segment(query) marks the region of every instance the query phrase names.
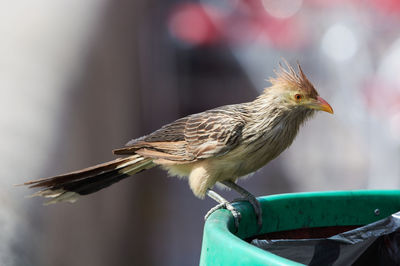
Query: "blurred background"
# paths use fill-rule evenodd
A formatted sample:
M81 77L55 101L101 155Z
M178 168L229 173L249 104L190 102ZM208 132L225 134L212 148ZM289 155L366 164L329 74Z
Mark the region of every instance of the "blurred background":
M114 158L110 150L123 146L130 139L144 135L180 117L222 105L250 101L269 85L266 81L283 57L293 64L298 61L319 92L333 107L335 115L320 113L303 127L293 145L278 158L241 184L257 196L302 191L364 189L398 189L400 185L400 2L395 0L204 0L200 1L154 0L117 1L105 0L27 0L23 1L0 1L0 145L1 149L0 208L0 265L66 266L79 265L197 265L199 261L204 214L215 204L211 199L199 200L193 196L186 181L168 177L160 169L152 169L125 180L95 194L80 199L77 203L42 206L43 200L23 198L33 192L12 184L79 169ZM238 197L235 193L224 191L223 195L231 199Z

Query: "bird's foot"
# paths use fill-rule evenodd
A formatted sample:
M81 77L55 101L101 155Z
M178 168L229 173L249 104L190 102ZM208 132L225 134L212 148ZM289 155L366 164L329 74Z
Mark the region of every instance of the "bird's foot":
M263 221L262 220L262 209L260 203L252 194L249 194L244 197L233 200L233 202L240 202L245 201L249 202L252 206L254 210L257 219L258 231L260 232L262 228Z
M260 204L256 197L246 190L232 181L228 180L220 182L229 188L230 188L236 191L240 194L241 194L242 198L237 199L232 202L239 201L248 201L253 207L257 220L258 227L258 231L260 232L262 228L262 209Z
M239 211L230 203L227 201L220 203L215 206L208 211L204 218L206 221L210 215L214 212L219 209L224 208L230 211L234 219L236 233L238 231L241 215Z

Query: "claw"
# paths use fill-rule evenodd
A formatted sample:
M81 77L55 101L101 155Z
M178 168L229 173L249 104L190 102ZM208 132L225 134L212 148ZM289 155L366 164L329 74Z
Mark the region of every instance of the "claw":
M259 232L261 231L262 227L262 211L261 206L259 202L255 197L255 196L243 188L232 181L227 180L227 181L220 182L229 188L230 188L236 191L244 197L236 200L234 201L247 201L252 205L257 219L258 231Z
M250 197L239 198L232 201L234 202L245 201L249 202L252 206L253 208L257 219L258 231L259 232L261 231L263 222L262 219L262 209L259 201L254 197Z
M241 215L239 211L230 203L226 201L218 204L209 210L205 216L204 219L207 220L210 215L217 210L220 209L224 208L230 211L234 219L235 227L235 233L238 231L239 225L241 219Z

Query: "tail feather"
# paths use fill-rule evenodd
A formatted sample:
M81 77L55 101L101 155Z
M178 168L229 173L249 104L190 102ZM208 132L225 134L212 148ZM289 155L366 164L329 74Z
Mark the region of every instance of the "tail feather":
M115 160L76 171L56 176L52 177L44 178L27 182L23 184L29 186L29 188L42 187L49 187L53 185L62 183L66 183L70 181L75 181L82 178L87 178L91 176L95 176L105 172L108 172L125 166L125 164L130 164L136 162L132 160L140 161L144 159L143 157L136 155L132 156L123 158L119 158Z
M143 157L139 155L133 155L125 158L121 158L81 170L57 176L27 182L23 184L33 188L37 187L44 188L31 196L40 196L52 199L47 204L63 201L73 202L77 200L78 196L90 194L109 186L129 176L150 168L154 166L152 159Z

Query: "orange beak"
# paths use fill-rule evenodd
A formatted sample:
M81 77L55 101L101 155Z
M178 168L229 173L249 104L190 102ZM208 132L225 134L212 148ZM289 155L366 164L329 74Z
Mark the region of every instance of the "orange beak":
M332 114L334 113L332 108L329 104L329 103L319 96L317 96L317 99L312 101L311 103L307 105L308 107L316 110L328 112L328 113Z

